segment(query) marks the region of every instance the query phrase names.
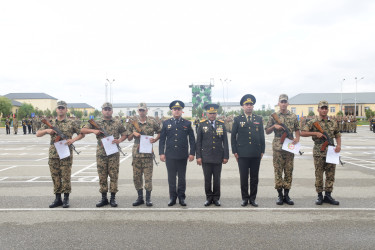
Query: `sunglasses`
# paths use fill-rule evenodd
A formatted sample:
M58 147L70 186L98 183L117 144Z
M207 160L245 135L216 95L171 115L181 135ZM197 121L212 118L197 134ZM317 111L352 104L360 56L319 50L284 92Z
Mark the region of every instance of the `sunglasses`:
M61 106L57 108L60 110L64 110L66 108Z
M319 108L322 110L328 110L328 107L324 106Z
M178 110L179 111L183 109L179 108L173 108L173 110Z
M112 109L107 107L102 110L106 111L111 111Z
M146 111L144 109L139 109L138 111L142 112Z

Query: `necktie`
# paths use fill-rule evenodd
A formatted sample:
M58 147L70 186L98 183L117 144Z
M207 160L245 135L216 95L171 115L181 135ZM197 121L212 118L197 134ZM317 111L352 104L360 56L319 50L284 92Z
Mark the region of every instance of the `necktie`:
M215 128L214 123L214 121L211 121L211 124L212 128Z
M247 116L247 122L250 122L250 116Z
M179 124L180 120L178 119L174 120L176 121L176 125Z

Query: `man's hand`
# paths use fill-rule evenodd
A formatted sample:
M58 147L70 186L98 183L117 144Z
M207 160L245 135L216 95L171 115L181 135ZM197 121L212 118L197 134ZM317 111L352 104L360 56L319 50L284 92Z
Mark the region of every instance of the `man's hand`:
M228 159L223 159L222 163L225 164L228 162Z
M295 144L297 144L299 142L299 138L294 138L292 143Z
M263 157L264 153L261 153L261 160Z
M66 143L68 146L74 143L76 141L72 139L67 139L67 142Z
M319 138L322 138L323 137L327 139L325 135L319 132L316 132L316 136Z
M274 123L274 128L277 130L285 130L281 125L275 124Z
M160 161L165 162L166 161L165 154L161 154L163 155L160 155Z
M197 158L197 163L198 165L202 165L202 159L201 158Z
M93 130L93 133L96 135L100 135L102 132L99 130Z
M155 143L156 142L155 138L150 138L150 141L151 143Z
M120 142L120 140L118 139L114 139L112 142L112 144L119 144Z
M337 145L335 148L335 152L338 153L341 151L341 146Z
M193 161L194 159L194 155L189 155L189 156L188 160L189 158L189 162Z
M46 129L46 133L50 134L51 135L55 133L56 132L52 129Z
M238 157L239 157L237 153L234 154L235 157L237 162L238 162Z
M138 136L139 138L141 134L137 132L136 133L134 130L133 135L138 138Z

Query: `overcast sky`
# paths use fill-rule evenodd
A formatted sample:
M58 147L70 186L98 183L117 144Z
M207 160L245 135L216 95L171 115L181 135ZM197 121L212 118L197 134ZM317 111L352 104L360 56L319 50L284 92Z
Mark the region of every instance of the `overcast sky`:
M291 97L299 93L340 92L343 82L343 92L355 92L355 77L365 77L357 85L358 92L375 91L375 0L362 0L262 1L212 1L198 0L180 1L176 0L128 1L36 1L0 1L0 95L15 92L43 92L68 102L85 102L97 108L105 101L105 79L115 79L113 86L113 102L170 102L175 99L191 102L191 90L188 86L193 83L209 83L212 77L215 85L212 92L213 101L223 102L223 85L221 80L228 79L225 84L225 96L230 101L239 101L244 94L251 93L257 98L256 109L260 109L262 104L274 106L280 93L286 93Z

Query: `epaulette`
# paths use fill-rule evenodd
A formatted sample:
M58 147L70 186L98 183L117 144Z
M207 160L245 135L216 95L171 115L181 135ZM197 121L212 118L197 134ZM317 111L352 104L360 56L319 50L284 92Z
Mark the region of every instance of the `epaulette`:
M224 123L224 121L220 120L216 120L222 123Z
M207 120L201 120L200 123L202 123L206 121Z

